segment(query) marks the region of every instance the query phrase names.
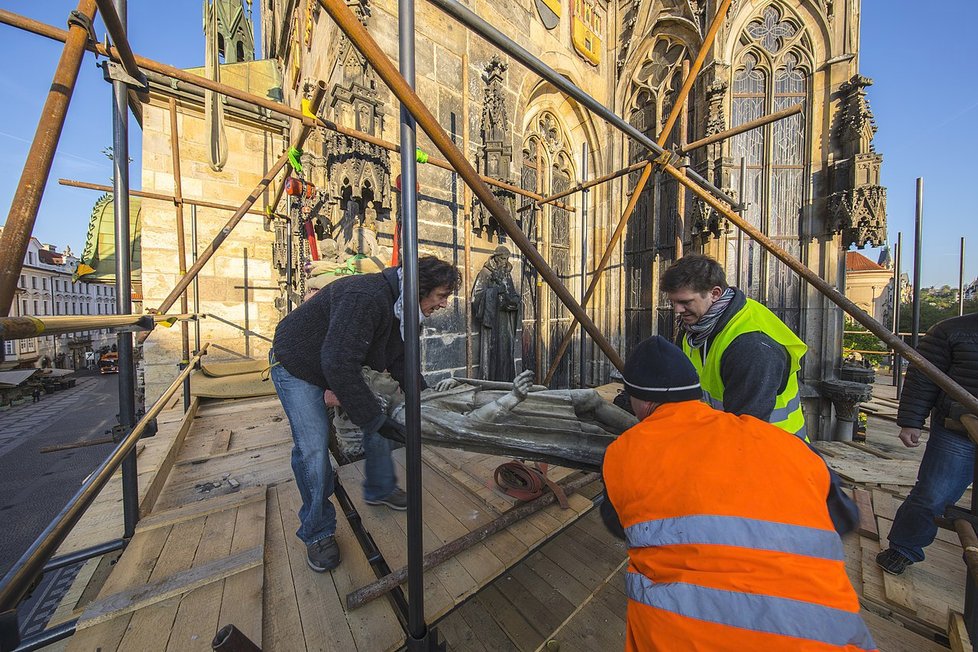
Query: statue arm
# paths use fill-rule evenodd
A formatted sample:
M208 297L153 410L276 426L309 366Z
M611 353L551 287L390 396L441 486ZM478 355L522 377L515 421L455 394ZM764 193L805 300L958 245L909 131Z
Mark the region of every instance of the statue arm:
M525 399L528 393L533 386L533 371L524 371L514 380L513 387L511 391L492 402L478 408L469 413L467 417L474 420L484 422L495 422L509 413Z

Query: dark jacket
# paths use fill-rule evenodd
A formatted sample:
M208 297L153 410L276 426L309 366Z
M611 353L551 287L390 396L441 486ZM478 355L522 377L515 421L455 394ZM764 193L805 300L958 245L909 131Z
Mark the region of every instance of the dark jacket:
M404 384L404 346L400 333L400 324L392 309L400 292L396 269L391 268L379 273L343 277L326 286L284 318L276 328L273 345L276 360L293 376L334 392L352 421L366 431L376 432L385 419L379 402L363 380L362 367L367 366L378 371L389 371L398 382Z
M786 388L790 369L787 350L764 332L752 332L740 335L731 342L724 352L720 362L720 373L724 386L723 402L725 411L737 415L749 415L766 421L774 408L777 396ZM705 350L709 350L715 338L746 303L746 296L741 290L735 288L735 295L721 316L707 341Z
M963 316L947 319L936 324L921 338L917 350L926 359L972 394L978 396L978 312ZM909 428L921 428L930 412L933 424L944 425L945 418L952 414L952 408L960 405L955 402L915 366L911 365L907 373L899 406L897 422L899 426Z

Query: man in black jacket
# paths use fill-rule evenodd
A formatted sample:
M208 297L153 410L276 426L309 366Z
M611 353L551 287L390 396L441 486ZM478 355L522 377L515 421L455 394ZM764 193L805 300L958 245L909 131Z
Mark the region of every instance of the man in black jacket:
M341 277L315 294L279 322L273 341L271 378L288 417L293 438L292 466L302 501L297 536L306 544L308 565L319 573L337 567L341 558L335 539L335 509L330 500L335 485L327 451L329 429L327 407L341 405L351 420L362 429L365 458L364 499L370 505L385 505L395 510L406 510L406 495L397 485L388 437L402 440L401 426L390 420L360 372L364 366L389 373L402 384L404 379L403 304L401 300L401 269L391 268L379 273ZM460 284L460 274L454 266L430 255L419 259L420 321L445 305Z
M907 373L898 411L897 424L902 428L898 436L906 447L917 447L920 442L921 430L929 413L931 418L929 436L915 485L906 500L897 511L888 538L891 547L878 554L876 561L887 573L900 574L912 563L923 561L925 547L932 543L937 533L935 518L942 515L946 507L957 502L973 479L975 447L959 420L964 410L918 369L911 366ZM935 324L919 342L918 351L925 358L972 394L978 395L978 312L948 319Z

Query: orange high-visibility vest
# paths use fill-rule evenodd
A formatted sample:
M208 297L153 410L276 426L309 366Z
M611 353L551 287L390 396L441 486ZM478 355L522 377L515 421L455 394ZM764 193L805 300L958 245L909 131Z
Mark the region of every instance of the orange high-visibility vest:
M737 416L715 410L702 402L661 404L649 418L625 432L608 447L603 468L606 491L626 531L630 561L626 582L628 601L626 650L828 651L876 649L872 638L860 616L858 599L846 574L842 542L834 528L826 504L831 479L824 462L796 437L784 437L784 430L749 416Z

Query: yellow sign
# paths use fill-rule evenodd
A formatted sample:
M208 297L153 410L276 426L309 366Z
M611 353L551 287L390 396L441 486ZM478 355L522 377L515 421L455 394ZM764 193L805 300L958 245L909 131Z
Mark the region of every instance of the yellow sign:
M589 62L596 66L600 63L601 57L602 40L600 35L603 28L603 22L594 0L572 0L572 23L571 31L572 41L576 51Z

